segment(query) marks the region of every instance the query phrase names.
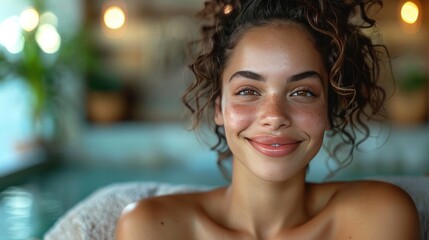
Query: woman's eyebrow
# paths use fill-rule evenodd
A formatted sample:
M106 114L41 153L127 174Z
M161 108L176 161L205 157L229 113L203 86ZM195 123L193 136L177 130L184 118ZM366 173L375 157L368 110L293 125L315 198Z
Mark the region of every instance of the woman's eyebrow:
M304 72L290 76L287 80L289 82L294 82L305 79L312 78L316 78L323 82L322 79L323 79L321 75L318 72L314 71L306 71Z
M289 82L294 82L305 79L310 78L314 78L314 77L322 81L322 77L318 72L314 71L307 71L300 73L291 76L286 80ZM245 70L241 71L238 71L234 73L231 77L229 81L231 81L233 78L240 77L246 78L252 80L261 81L265 81L265 78L261 75L257 73L250 71Z
M246 78L252 80L260 81L264 81L265 80L262 75L256 73L251 71L247 71L245 70L243 71L239 71L234 73L231 77L229 81L232 81L233 78L240 77Z

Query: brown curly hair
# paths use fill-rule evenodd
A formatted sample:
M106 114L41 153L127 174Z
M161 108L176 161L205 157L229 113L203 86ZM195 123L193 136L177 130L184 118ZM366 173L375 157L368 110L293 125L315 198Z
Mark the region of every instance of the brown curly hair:
M381 0L213 0L206 1L204 7L197 15L205 22L201 28L202 38L195 42L194 46L198 47L195 58L189 67L196 77L193 82L187 89L182 100L193 116L193 126L194 130L205 124L214 131L217 137L217 142L211 149L218 152L218 164L231 155L221 126L217 126L214 122L214 109L215 99L221 95L221 78L231 52L245 31L252 27L265 25L275 21L283 21L296 23L302 25L313 37L329 74L328 101L328 113L331 129L328 136L340 136L342 141L334 145L329 152L331 158L335 160L339 170L351 162L354 149L364 140L369 137L369 130L368 121L384 114L385 91L378 83L381 68L380 63L383 54L389 53L383 44L375 44L369 36L363 33L363 29L373 29L375 25L375 20L369 17L367 12L375 5L381 8L383 4ZM347 156L343 159L336 157L338 151L342 150L344 146L349 146ZM357 140L358 133L363 133L363 140Z

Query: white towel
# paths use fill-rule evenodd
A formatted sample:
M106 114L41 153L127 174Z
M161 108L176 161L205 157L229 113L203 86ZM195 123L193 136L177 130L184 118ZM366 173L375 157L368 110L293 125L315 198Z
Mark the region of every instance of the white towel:
M62 217L54 225L45 235L44 240L115 240L115 234L116 222L124 207L130 203L152 196L166 195L172 193L179 193L200 191L209 189L206 187L183 185L175 185L160 183L137 182L133 183L126 183L109 185L95 192L72 208Z
M71 209L61 218L57 222L46 234L44 239L49 240L115 240L115 234L116 222L124 207L130 203L152 196L156 196L174 193L179 193L201 191L211 189L208 187L185 185L174 185L162 183L144 182L136 182L132 183L126 183L109 185L97 191ZM389 182L394 184L404 189L413 199L419 212L421 228L421 239L425 239L429 240L429 177L420 176L422 177L377 177L371 179Z

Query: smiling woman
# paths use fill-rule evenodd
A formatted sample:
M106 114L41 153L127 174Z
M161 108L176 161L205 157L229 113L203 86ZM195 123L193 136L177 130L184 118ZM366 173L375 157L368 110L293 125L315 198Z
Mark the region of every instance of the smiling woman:
M356 131L363 131L365 136L369 135L368 121L383 115L384 90L378 85L380 56L377 48L368 37L361 33L361 29L373 27L375 23L365 12L373 5L381 5L381 1L281 0L247 0L225 1L207 1L200 15L209 20L209 25L202 27L201 48L190 67L195 75L195 80L182 99L193 115L195 129L206 123L211 127L218 138L218 143L212 148L219 153L219 163L231 156L232 162L231 183L227 186L205 192L173 195L151 198L134 203L126 208L117 225L117 239L136 239L142 236L149 239L417 239L419 234L418 215L412 199L402 189L389 184L373 181L337 182L314 184L305 181L309 163L319 151L327 134L342 136L343 144L357 147ZM363 25L354 25L350 18L360 18ZM333 154L339 150L335 146Z
M322 60L314 45L310 35L301 26L288 23L274 23L266 26L256 27L244 34L236 46L224 71L222 83L222 96L218 96L216 101L215 116L216 124L224 127L229 148L234 154L234 164L239 162L243 164L252 171L264 171L264 179L284 179L296 174L299 170L303 169L316 154L321 146L324 132L329 126L327 112L327 74ZM269 162L263 159L267 157L283 157L282 161ZM240 74L245 70L250 74ZM269 164L270 168L263 166ZM234 165L234 170L239 169Z

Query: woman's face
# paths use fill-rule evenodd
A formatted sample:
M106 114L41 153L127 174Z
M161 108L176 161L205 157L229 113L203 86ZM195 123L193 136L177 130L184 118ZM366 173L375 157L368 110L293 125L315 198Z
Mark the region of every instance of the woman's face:
M325 130L329 128L327 112L327 73L320 55L315 46L310 34L297 24L278 23L259 27L252 28L246 32L233 50L222 77L222 96L216 100L215 120L216 124L224 126L227 141L234 158L234 173L242 171L255 175L262 179L269 181L284 181L305 170L308 163L317 153L321 146Z

